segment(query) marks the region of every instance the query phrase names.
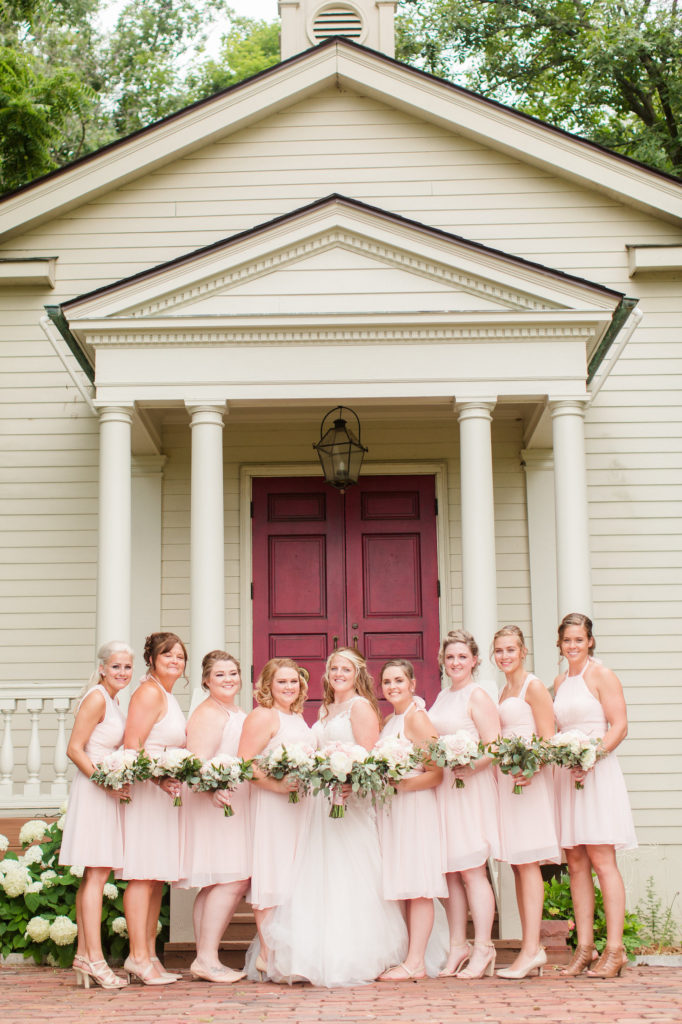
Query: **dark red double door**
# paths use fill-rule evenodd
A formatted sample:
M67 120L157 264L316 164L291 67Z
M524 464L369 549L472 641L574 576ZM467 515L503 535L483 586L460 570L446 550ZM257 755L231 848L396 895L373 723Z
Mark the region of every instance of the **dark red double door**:
M342 495L318 478L254 479L253 484L253 579L254 669L256 676L269 657L290 656L310 672L310 717L316 715L321 695L320 680L328 654L336 647L355 646L367 657L372 674L376 677L385 659L404 656L414 663L419 692L431 703L440 688L437 655L439 641L435 482L432 476L366 477Z

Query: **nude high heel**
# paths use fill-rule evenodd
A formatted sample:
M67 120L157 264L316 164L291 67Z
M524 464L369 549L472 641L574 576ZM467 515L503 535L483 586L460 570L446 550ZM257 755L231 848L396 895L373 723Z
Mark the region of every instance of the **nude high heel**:
M451 970L444 969L440 971L438 976L442 978L455 976L461 972L470 959L472 954L472 947L469 942L465 942L464 944L449 952L455 952L460 955Z
M124 969L127 975L128 983L131 983L133 977L144 985L155 986L159 986L174 983L176 979L169 976L160 976L154 973L154 965L150 962L144 965L134 961L129 955L124 964Z
M542 972L547 960L545 949L541 947L525 968L513 970L512 968L502 968L497 971L497 977L509 980L521 980L530 975L533 971L537 970L538 976L542 976Z
M560 975L566 977L575 977L581 974L592 962L595 956L595 948L593 943L589 945L578 945L570 962L566 967L560 971Z
M593 969L589 969L587 973L589 977L606 979L620 976L627 965L628 959L623 945L615 947L605 947L599 960Z
M493 942L485 943L480 943L474 942L472 955L467 968L454 975L455 979L470 980L479 979L485 976L493 976L496 957L496 950ZM487 951L487 957L484 963L478 970L471 968L476 958L476 953L483 950ZM485 953L480 952L480 956L486 956Z

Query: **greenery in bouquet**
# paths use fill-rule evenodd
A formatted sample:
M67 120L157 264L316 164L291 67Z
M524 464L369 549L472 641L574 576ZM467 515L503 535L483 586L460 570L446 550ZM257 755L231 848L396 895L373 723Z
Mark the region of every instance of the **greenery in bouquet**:
M293 742L287 745L281 744L256 759L256 765L266 776L278 780L288 777L297 780L297 789L289 793L289 803L299 803L299 796L308 794L313 787L313 780L316 774L318 760L314 748L307 744Z
M151 778L156 779L162 779L167 778L186 783L191 787L195 786L199 780L202 763L201 759L192 754L185 748L170 747L165 749L157 756L152 759ZM173 798L173 806L177 807L182 806L182 797L178 795Z
M429 744L428 749L429 755L433 762L440 767L452 769L463 767L470 767L485 754L485 748L465 730L460 730L452 734L443 735ZM456 777L452 785L458 789L464 788L465 783L463 779Z
M225 754L220 754L202 763L196 782L189 783L191 789L197 792L213 792L220 790L231 792L235 790L240 783L253 778L252 760L246 761L237 757ZM234 811L229 802L224 804L224 816L234 816Z
M540 770L547 761L546 747L544 741L534 735L529 741L519 736L499 737L485 748L487 753L491 755L494 763L502 773L510 775L515 779L519 777L530 778ZM515 782L512 794L521 795L524 787Z
M64 804L58 821L51 824L39 819L30 820L23 825L19 837L22 847L21 855L9 850L7 837L0 835L0 952L3 957L15 954L54 966L67 967L71 965L76 947L77 931L75 905L76 895L84 870L83 866L63 866L58 863L66 808ZM111 879L105 884L102 917L102 946L106 958L116 961L124 960L128 945L126 923L123 914L123 896L127 883ZM169 916L168 890L165 886L158 929L162 942L168 936Z
M365 748L356 744L334 742L325 745L315 756L315 769L311 781L313 794L323 793L331 802L330 817L336 819L343 818L345 814L345 804L342 791L344 786L349 786L356 795L363 796L383 791L384 785L376 766L370 759Z
M571 730L563 732L558 732L545 741L546 755L547 762L561 767L586 771L592 768L602 754L601 745L601 740L592 738L578 730ZM574 785L577 790L584 788L583 783L576 780Z
M119 791L125 786L135 783L139 778L137 767L138 763L138 752L134 750L117 749L105 757L102 761L95 764L95 770L90 777L91 781L105 788ZM119 803L130 803L131 797L120 797Z
M408 739L400 736L391 736L380 739L374 747L365 761L365 765L373 767L373 776L377 775L381 784L381 788L378 792L373 788L372 795L374 799L379 798L384 802L395 794L398 783L408 775L423 762L424 756L423 752Z

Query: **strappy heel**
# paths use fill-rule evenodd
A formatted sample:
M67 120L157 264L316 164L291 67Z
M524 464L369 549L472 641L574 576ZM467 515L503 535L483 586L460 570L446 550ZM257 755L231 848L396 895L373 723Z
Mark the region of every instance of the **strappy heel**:
M174 983L175 979L169 976L160 976L154 973L155 969L153 964L150 961L143 965L133 960L129 955L124 964L124 969L128 979L128 983L131 983L133 978L145 985L154 986L159 986Z
M82 986L89 990L91 980L95 986L110 990L116 990L127 986L127 981L115 974L104 959L92 962L80 956L74 959L74 969L77 987Z
M496 958L496 950L493 943L480 943L474 942L472 955L467 968L454 975L455 978L465 980L476 980L486 976L493 977ZM487 950L487 958L483 966L476 970L472 970L472 964L476 956L476 951Z
M605 947L600 958L594 968L587 971L588 977L605 979L620 976L628 963L628 959L623 945L615 947Z
M595 957L595 948L593 943L589 945L577 945L573 956L567 967L560 971L560 975L566 977L575 977L581 974L585 969L589 967Z
M450 953L456 952L461 955L451 970L444 969L440 971L438 977L444 978L447 977L452 977L460 973L470 959L472 954L472 945L468 941L452 950L451 949Z

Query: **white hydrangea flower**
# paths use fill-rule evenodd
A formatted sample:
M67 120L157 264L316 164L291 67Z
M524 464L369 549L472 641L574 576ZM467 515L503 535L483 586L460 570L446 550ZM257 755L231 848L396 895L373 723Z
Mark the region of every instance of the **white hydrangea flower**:
M103 895L108 899L112 901L116 899L118 895L118 890L116 885L112 883L107 882L104 886L103 891Z
M68 806L68 798L66 798L62 803L59 809L60 815L64 815L66 813Z
M73 876L78 878L82 878L85 870L84 866L77 865L70 867L70 872Z
M51 869L49 869L42 872L41 879L44 887L49 888L54 884L54 880L58 878L57 872Z
M27 866L33 864L37 864L42 862L43 852L41 846L37 845L28 848L19 859L19 862Z
M3 834L0 834L0 853L4 854L7 850L9 846L9 842L8 837Z
M50 927L49 932L49 937L56 945L63 946L71 944L77 936L77 925L65 916L57 916Z
M43 838L48 828L47 822L39 819L32 819L24 824L21 828L19 835L19 840L22 846L36 842L40 842Z
M25 891L26 894L33 893L38 893L42 891L44 887L43 882L39 880L36 880L28 885Z
M158 936L160 933L162 929L162 925L160 920L157 920L156 935Z
M2 880L2 885L6 895L11 898L24 894L28 886L32 881L30 873L24 866L18 864L9 867L6 871Z
M127 937L128 935L127 923L125 917L119 916L111 921L111 928L114 933L120 936Z
M45 959L48 966L55 968L59 968L61 965L57 959L52 953L48 953Z
M56 825L59 830L63 832L66 820L66 815L62 814L58 820Z
M26 927L25 935L34 942L40 943L46 940L50 935L50 922L40 916L36 916L29 920Z

